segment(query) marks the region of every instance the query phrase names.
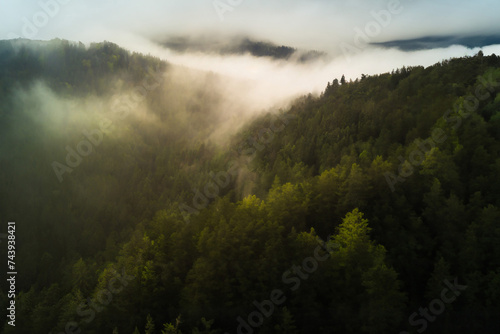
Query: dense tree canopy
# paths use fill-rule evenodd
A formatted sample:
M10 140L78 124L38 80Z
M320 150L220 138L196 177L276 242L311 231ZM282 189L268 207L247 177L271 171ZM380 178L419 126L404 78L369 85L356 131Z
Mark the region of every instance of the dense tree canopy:
M1 322L5 333L69 332L77 327L87 333L233 333L252 330L259 333L385 333L414 332L421 328L413 314L441 297L448 281L468 287L427 326L428 333L492 333L498 329L500 306L500 157L500 58L494 55L446 60L428 68L408 67L350 82L334 79L320 96L309 95L298 99L288 108L261 114L237 131L223 146L210 138L220 123L221 93L214 88L222 79L210 73L187 72L197 80L180 80L175 66L155 58L128 52L109 42L86 46L59 40L43 42L21 41L0 41L0 211L4 220L17 221L19 267L16 329ZM115 121L98 146L59 182L52 165L54 159L65 165L66 145L76 148L79 141L86 138L76 123L95 129L112 107L115 96L158 84L158 89L147 90L126 121ZM38 93L51 106L48 110L36 97ZM152 73L161 72L161 80L151 81ZM1 305L5 310L7 299L2 289Z

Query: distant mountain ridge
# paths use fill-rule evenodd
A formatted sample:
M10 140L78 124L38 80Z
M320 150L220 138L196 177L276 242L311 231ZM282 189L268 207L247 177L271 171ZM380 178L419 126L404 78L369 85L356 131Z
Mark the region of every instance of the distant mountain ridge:
M210 54L231 55L239 55L248 53L256 57L269 57L275 59L282 59L286 60L293 59L299 62L306 62L327 56L325 52L313 50L301 50L285 45L278 45L274 43L266 41L258 41L247 37L239 38L232 38L224 40L211 38L191 38L178 36L176 37L169 37L158 42L161 45L178 52L198 52Z
M500 44L500 35L484 35L480 36L427 36L413 39L399 40L395 40L377 43L372 43L372 45L381 46L385 48L396 48L405 51L427 50L430 49L448 47L454 45L461 45L469 48L482 47L491 45Z

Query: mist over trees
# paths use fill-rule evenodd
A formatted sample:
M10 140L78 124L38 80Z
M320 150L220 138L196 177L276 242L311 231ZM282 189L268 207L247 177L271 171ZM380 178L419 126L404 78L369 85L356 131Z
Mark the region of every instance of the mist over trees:
M180 67L153 57L129 52L109 42L84 45L61 40L43 42L16 40L0 42L0 212L3 219L17 221L19 271L16 328L2 322L3 333L117 333L399 333L403 331L437 333L494 333L499 327L500 298L500 179L500 57L482 55L446 60L429 67L408 67L351 81L333 77L320 96L306 95L293 101L289 106L258 113L247 112L235 89L229 90L226 77ZM59 175L53 161L72 170ZM7 297L2 289L0 303L6 309ZM84 140L93 145L85 154Z
M169 36L158 40L158 43L168 48L177 52L200 52L206 54L235 55L250 54L256 57L267 57L277 60L282 59L303 62L307 62L323 58L326 58L327 54L323 52L312 50L298 50L292 47L283 45L279 46L273 43L254 40L248 37L236 36L229 38L219 39L212 36L195 37L197 38L182 36Z

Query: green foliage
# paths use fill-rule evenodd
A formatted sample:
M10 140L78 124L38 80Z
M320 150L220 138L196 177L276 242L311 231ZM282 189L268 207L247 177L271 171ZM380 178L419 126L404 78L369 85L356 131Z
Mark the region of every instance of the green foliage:
M161 332L163 334L182 334L182 333L179 329L178 331L178 327L181 321L180 320L180 315L176 320L176 324L174 325L170 323L165 323Z
M145 334L154 334L155 332L155 325L153 320L150 314L148 314L146 320L145 330Z
M500 120L498 87L500 58L494 55L450 59L429 67L408 67L350 82L334 79L319 97L303 96L280 112L284 126L264 148L244 157L242 146L267 126L274 115L265 113L247 124L222 147L209 140L219 124L220 92L214 90L220 77L193 71L181 72L196 79L179 78L176 68L155 58L130 53L107 41L86 47L65 41L37 42L20 40L12 43L0 40L0 183L0 213L23 224L17 235L24 242L17 257L24 274L18 276L16 306L19 332L61 332L69 321L77 321L85 332L155 332L155 322L163 325L162 333L207 333L236 332L238 316L245 320L255 309L255 302L267 300L274 289L282 290L287 301L276 307L259 330L263 333L385 333L407 328L409 315L441 294L444 279L459 276L469 287L433 326L438 333L493 332L500 309L500 228L500 178ZM85 109L71 107L95 100L110 102L114 94L127 92L143 82L156 68L165 72L158 90L151 91L129 119L119 124L70 176L59 185L50 167L54 157L65 157L64 146L75 128L66 123L77 113L84 125L96 127ZM232 158L237 151L244 162L216 197L199 206L186 224L178 205L195 206L193 189L202 189L217 171L226 171ZM420 149L421 163L413 163L412 171L390 189L384 176L387 172L399 177L401 161L414 159ZM468 117L467 100L486 79L490 82L489 95ZM134 276L107 304L88 305L112 287L118 287L117 274ZM282 277L291 268L306 268L314 258L318 266L302 278L290 275L301 284L295 291ZM289 50L251 44L258 52L285 57ZM89 323L76 310L99 308ZM441 130L445 141L429 143L435 130ZM328 240L329 250L318 248L317 236ZM42 104L44 100L61 101L48 111ZM4 333L14 332L4 321L0 324ZM103 103L96 115L105 114L108 107ZM38 100L31 95L41 90L45 96ZM42 80L48 88L32 84Z
M216 334L219 332L216 330L212 329L212 326L214 322L214 320L207 320L203 317L202 316L201 321L203 327L201 330L196 327L193 329L192 334Z
M281 315L280 323L276 325L275 324L274 330L275 328L275 333L284 334L297 334L298 332L293 317L286 307L283 307L281 311Z

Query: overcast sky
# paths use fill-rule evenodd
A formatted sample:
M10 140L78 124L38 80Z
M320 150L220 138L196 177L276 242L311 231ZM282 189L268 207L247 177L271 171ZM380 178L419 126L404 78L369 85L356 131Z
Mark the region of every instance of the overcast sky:
M46 40L54 38L60 38L87 43L93 42L112 41L130 50L148 53L189 66L257 80L269 79L270 73L277 77L272 84L287 84L292 80L309 80L291 91L320 89L335 76L358 77L361 73L372 74L388 71L406 65L429 65L447 58L476 54L479 48L452 45L445 40L456 41L466 37L469 44L476 36L489 41L500 40L500 0L401 0L398 4L391 0L166 0L121 1L117 0L43 0L38 1L0 0L0 38L6 39L17 37ZM172 36L201 36L209 37L243 35L301 49L311 49L328 52L334 58L331 62L306 68L274 67L271 71L269 61L260 59L251 63L248 57L223 57L175 54L156 45L151 40ZM433 41L444 41L443 45L433 44L431 50L404 52L397 49L395 43L387 43L392 49L370 44L422 38ZM485 53L500 53L500 45L483 47Z
M356 27L363 29L373 18L370 12L386 10L391 0L174 0L144 0L140 1L122 0L48 0L34 1L0 0L0 37L31 35L29 28L23 29L29 20L38 30L32 38L40 39L63 38L72 40L97 41L111 37L113 33L128 32L146 36L167 34L180 35L222 33L227 35L242 33L301 48L337 51L339 42L353 42ZM406 39L430 36L497 34L500 30L500 0L401 0L397 14L392 14L388 25L372 38L372 42L383 42L398 39ZM51 8L50 4L55 2L59 8L53 10L53 17L36 14L43 10L42 2Z

